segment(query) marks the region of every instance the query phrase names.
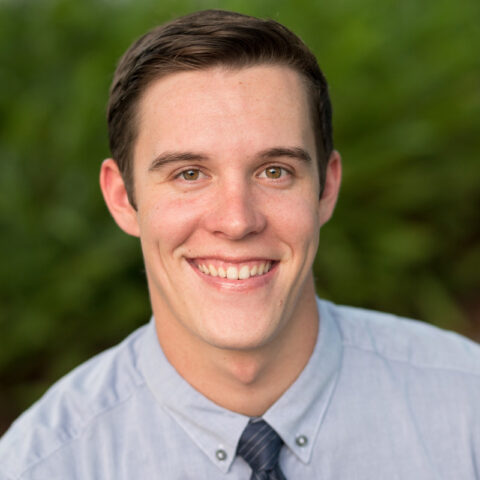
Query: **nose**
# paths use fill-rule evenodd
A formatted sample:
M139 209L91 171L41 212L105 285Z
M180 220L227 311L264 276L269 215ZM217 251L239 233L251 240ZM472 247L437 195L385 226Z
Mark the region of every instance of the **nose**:
M262 206L254 194L253 188L249 186L247 182L236 182L226 186L220 186L213 199L211 211L207 213L205 220L205 226L211 232L217 235L233 240L240 240L252 234L257 234L263 231L266 225L266 218L262 210Z

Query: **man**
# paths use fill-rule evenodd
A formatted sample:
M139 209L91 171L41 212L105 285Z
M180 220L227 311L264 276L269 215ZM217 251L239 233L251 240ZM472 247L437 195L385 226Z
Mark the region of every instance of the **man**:
M151 479L284 479L474 479L480 476L480 348L466 339L409 320L332 304L316 299L312 271L321 226L329 220L337 199L341 175L340 157L332 145L331 112L326 82L312 54L296 36L278 23L228 12L206 11L183 17L151 31L133 44L121 60L112 83L108 113L112 157L101 165L100 184L108 207L117 224L128 234L140 237L153 313L152 321L114 348L96 357L66 376L16 422L0 443L0 479Z

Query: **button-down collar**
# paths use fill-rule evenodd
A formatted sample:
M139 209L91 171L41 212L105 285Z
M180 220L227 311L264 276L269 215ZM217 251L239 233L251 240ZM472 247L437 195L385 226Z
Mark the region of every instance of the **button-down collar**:
M211 461L224 472L228 471L235 458L237 444L249 418L216 405L197 391L176 372L164 355L157 337L153 318L148 327L149 331L144 337L144 344L141 350L139 362L148 386L159 403L174 419ZM318 301L320 321L319 335L312 355L305 369L291 386L262 417L277 431L287 446L306 464L311 457L313 446L333 391L341 360L341 342L339 333L335 323L331 317L326 303Z
M291 386L262 417L277 431L287 445L297 456L300 460L307 464L310 459L315 442L317 436L335 386L340 367L342 352L342 344L340 334L328 308L328 303L318 300L320 323L319 333L314 351L307 365L298 378Z

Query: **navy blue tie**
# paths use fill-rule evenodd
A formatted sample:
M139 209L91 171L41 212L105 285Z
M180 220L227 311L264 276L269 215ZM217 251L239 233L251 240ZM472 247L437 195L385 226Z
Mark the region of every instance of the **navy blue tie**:
M258 419L251 419L241 436L237 450L237 455L241 456L252 468L252 474L249 480L286 480L279 466L278 461L280 451L283 445L283 441L279 436L264 420Z

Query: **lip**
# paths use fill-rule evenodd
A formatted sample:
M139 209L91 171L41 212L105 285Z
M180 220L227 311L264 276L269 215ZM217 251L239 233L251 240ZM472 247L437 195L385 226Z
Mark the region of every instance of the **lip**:
M263 286L270 282L277 272L279 261L263 258L251 259L253 258L233 259L206 257L199 257L194 259L187 259L187 262L196 274L207 284L219 290L227 290L231 291L242 292L255 289ZM206 262L213 261L231 264L246 264L262 262L271 262L271 267L269 271L259 276L252 276L246 279L230 279L206 274L200 271L197 264L200 260Z
M259 262L264 262L268 261L275 262L276 260L272 258L265 256L250 257L244 256L245 257L223 256L211 256L208 255L204 256L197 256L186 259L190 262L195 262L204 261L206 262L211 261L236 264L242 263Z

